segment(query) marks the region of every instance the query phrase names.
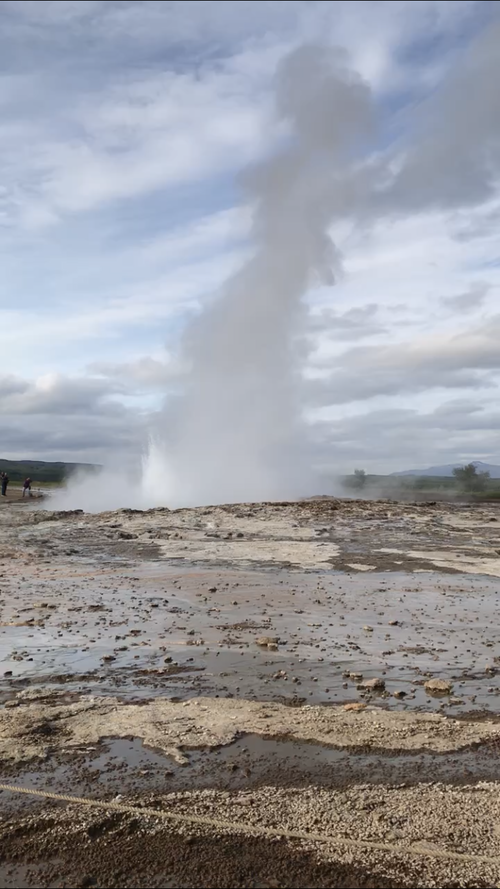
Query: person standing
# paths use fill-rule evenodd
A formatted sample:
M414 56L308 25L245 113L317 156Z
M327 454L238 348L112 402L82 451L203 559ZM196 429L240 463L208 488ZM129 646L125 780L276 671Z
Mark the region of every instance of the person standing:
M31 498L31 485L32 483L30 477L26 478L23 484L23 492L22 496L23 498L28 494Z
M1 475L1 490L2 496L6 496L9 479L7 473L3 472Z

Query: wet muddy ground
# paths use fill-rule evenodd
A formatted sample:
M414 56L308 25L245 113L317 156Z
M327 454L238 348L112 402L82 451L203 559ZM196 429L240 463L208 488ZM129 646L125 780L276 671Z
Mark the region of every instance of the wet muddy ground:
M193 510L120 511L96 516L45 511L32 504L9 504L0 511L0 782L86 797L210 813L272 827L332 832L331 811L344 812L333 832L401 846L426 842L428 854L334 846L189 827L175 830L165 822L0 792L0 886L407 886L494 886L500 883L500 864L478 858L500 855L499 797L500 755L500 650L497 626L500 567L499 513L495 507L320 501L291 504L249 504ZM432 678L447 682L446 693L432 693L424 686ZM466 856L456 860L439 858L439 849Z
M337 704L377 697L381 705L402 709L421 707L457 712L464 710L500 710L500 689L496 658L497 631L491 617L496 611L499 581L487 577L416 573L310 573L276 570L183 569L145 560L130 567L119 565L14 565L7 578L2 578L3 602L0 624L1 693L4 699L22 689L42 686L89 693L114 693L125 698L168 694L180 698L210 694L262 700L304 699L309 703ZM439 699L424 691L427 678L442 677L453 684L453 694ZM382 678L386 688L373 693L361 686L374 677Z

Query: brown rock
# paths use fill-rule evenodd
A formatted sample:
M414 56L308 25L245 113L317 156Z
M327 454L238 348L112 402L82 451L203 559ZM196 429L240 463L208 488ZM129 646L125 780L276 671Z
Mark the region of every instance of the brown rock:
M436 695L443 694L450 694L452 690L452 683L448 681L440 679L431 679L426 682L424 686L426 691L430 694Z
M362 687L365 690L370 690L381 691L385 690L385 681L382 679L377 677L363 682Z
M278 637L263 636L256 638L256 644L261 647L268 648L272 646L277 646L279 639Z
M349 703L345 704L343 709L346 711L353 711L355 712L365 710L367 705L364 703L358 702L354 702L356 703Z

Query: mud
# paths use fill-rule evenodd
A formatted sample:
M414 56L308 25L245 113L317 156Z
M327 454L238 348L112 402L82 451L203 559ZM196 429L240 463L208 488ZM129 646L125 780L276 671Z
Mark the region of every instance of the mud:
M169 753L180 763L186 762L185 750L201 747L210 748L230 743L243 733L311 742L340 749L386 750L392 753L430 751L441 753L465 749L484 743L497 744L500 738L500 722L495 720L453 720L436 714L392 713L373 707L356 713L343 709L304 706L292 708L276 703L251 702L246 700L199 698L179 703L163 698L144 703L124 704L113 698L87 697L73 703L61 703L56 696L43 700L21 694L3 711L0 723L0 755L6 768L11 761L14 765L97 744L105 737L140 737L147 746Z
M314 786L346 790L354 785L411 786L441 783L460 787L474 783L495 781L498 777L498 746L486 744L474 748L444 753L402 753L393 755L384 750L377 753L330 748L317 744L282 740L245 733L241 738L223 746L185 750L183 762L146 746L137 738L102 739L98 744L60 755L56 763L52 757L30 766L5 767L4 777L13 776L21 786L64 794L70 786L73 795L114 800L126 789L128 794L161 793L211 789L225 791L251 790L265 786L307 788ZM3 813L39 810L49 805L56 809L58 805L32 796L19 797L5 791L0 796Z
M4 700L24 688L64 688L82 693L118 694L123 698L164 694L185 699L202 693L262 700L301 700L329 705L371 698L360 686L366 680L382 676L386 687L377 702L394 709L422 707L453 713L476 709L497 712L500 708L499 672L496 651L497 636L490 616L495 612L498 582L487 577L392 573L360 574L286 572L282 569L248 571L180 569L164 563L141 560L132 566L47 565L15 565L2 579L0 622L0 694ZM453 694L444 698L428 696L423 684L431 676L452 681ZM269 648L256 644L263 634L279 641Z
M90 809L0 792L0 886L494 886L500 882L500 864L479 860L479 855L499 856L500 653L495 620L500 572L499 512L495 506L316 500L291 504L248 504L192 510L119 511L107 514L53 513L34 504L1 504L0 526L0 781L33 788L189 812L209 813L212 818L389 843L386 852L295 840L242 836L223 829L175 828L161 820ZM450 683L450 694L429 695L423 686L432 677ZM425 842L428 853L416 855L394 847ZM448 850L467 857L451 861L433 854Z

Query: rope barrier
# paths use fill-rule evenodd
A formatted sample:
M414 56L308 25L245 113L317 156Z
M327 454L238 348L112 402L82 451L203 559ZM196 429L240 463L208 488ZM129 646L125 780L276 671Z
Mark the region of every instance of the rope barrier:
M0 790L16 794L21 794L100 809L119 812L137 817L150 817L180 824L189 824L253 836L292 839L338 846L348 849L388 852L393 854L426 857L459 862L473 862L496 865L500 865L500 856L477 855L436 849L420 844L401 846L390 843L360 840L338 836L331 836L310 832L273 828L217 819L205 816L163 811L149 807L139 807L129 804L112 801L105 801L0 783Z

